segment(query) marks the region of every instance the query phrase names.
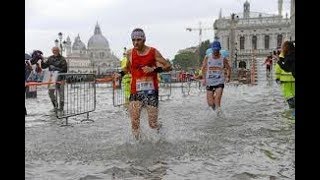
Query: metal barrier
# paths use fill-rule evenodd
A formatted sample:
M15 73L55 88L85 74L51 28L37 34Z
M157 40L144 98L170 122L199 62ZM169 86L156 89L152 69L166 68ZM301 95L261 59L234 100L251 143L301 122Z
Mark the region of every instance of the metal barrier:
M89 118L89 113L95 111L96 107L96 79L94 74L89 74L67 73L58 74L55 90L58 106L58 110L56 111L56 115L58 119L66 118L66 127L68 124L68 118L74 116L82 114L87 114L87 118L81 121L94 121Z
M196 91L195 92L199 93L206 92L206 87L204 83L204 79L200 80L195 80L193 84L194 84L194 88L192 88Z
M181 91L184 96L189 95L190 93L191 84L191 80L188 78L189 79L185 78L184 78L182 79L181 80Z
M170 73L161 73L160 75L161 79L159 85L159 98L161 101L163 97L167 97L167 99L169 99L171 95L172 91L172 77Z
M190 95L193 94L198 94L202 92L205 92L205 86L203 85L203 81L201 80L196 80L186 79L186 81L183 81L181 85L181 91L184 96Z
M125 97L125 93L124 89L127 88L125 84L120 81L116 80L113 80L112 83L113 84L112 87L113 91L112 89L113 105L115 107L122 106L129 103L129 96Z

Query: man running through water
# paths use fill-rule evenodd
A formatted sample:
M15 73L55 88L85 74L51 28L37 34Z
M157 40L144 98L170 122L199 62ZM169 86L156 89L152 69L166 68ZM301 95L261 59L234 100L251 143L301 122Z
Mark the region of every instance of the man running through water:
M220 42L216 40L212 43L211 49L212 47L212 54L209 55L204 58L202 66L202 72L205 72L205 78L207 94L207 102L210 107L212 107L213 110L217 110L217 115L221 115L221 100L223 92L224 84L225 82L229 82L230 80L231 69L227 59L221 56L220 52L221 48ZM225 74L226 71L226 76Z
M121 72L122 76L127 73L131 73L131 84L129 102L129 113L131 117L132 131L133 134L136 139L140 139L140 114L143 106L147 109L149 125L152 129L160 130L158 122L158 93L159 84L157 74L161 72L166 72L171 70L171 64L164 59L158 50L152 47L145 45L146 38L143 29L137 28L132 31L131 36L132 41L134 48L128 50L127 55L127 59L128 59L126 68ZM162 67L157 67L156 63L162 64Z

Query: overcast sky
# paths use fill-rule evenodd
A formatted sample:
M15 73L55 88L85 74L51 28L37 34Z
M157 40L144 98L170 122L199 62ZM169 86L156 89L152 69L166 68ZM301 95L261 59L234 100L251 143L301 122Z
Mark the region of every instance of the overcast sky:
M213 21L218 18L221 7L223 16L230 16L231 13L242 13L245 0L49 0L25 0L25 49L27 54L36 49L43 51L45 56L51 55L51 49L54 45L54 40L58 38L58 32L64 33L64 39L69 36L72 42L78 34L86 46L89 39L93 34L96 23L99 23L102 33L107 38L111 50L117 57L121 57L123 51L123 47L132 48L130 36L131 31L137 27L143 28L146 34L147 39L146 44L157 48L165 58L173 59L178 50L197 45L199 42L199 31L186 31L186 28L199 28L199 22L201 22L203 28L213 28ZM249 0L250 6L250 11L272 14L278 14L278 0ZM202 40L213 40L214 34L213 29L203 31ZM283 17L287 11L290 16L290 0L283 0Z

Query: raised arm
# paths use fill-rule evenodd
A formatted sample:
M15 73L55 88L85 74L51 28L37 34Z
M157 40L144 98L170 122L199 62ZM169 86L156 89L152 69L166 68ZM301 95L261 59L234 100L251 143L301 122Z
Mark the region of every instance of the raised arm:
M157 49L155 52L155 56L156 62L160 63L161 65L162 63L163 68L162 66L163 71L167 72L172 70L171 64L165 59L163 57Z

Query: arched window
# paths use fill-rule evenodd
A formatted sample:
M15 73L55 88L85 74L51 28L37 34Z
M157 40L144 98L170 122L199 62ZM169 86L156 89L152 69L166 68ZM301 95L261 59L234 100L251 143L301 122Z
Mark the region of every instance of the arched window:
M277 37L277 48L280 47L281 47L283 37L282 34L279 34Z
M239 68L243 68L246 69L246 62L244 61L240 61L239 64Z
M244 47L245 42L245 38L246 37L242 36L240 38L240 50L246 49Z
M257 49L257 37L255 34L252 38L252 49L255 49L253 50Z
M265 41L265 49L269 49L269 42L270 38L269 35L265 35L265 39L264 37Z

